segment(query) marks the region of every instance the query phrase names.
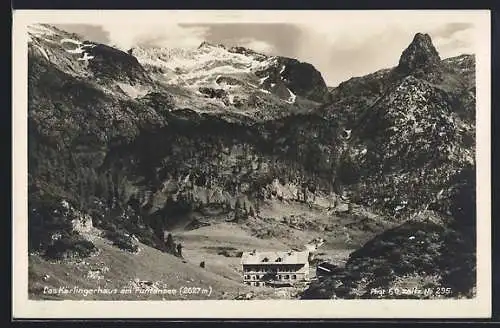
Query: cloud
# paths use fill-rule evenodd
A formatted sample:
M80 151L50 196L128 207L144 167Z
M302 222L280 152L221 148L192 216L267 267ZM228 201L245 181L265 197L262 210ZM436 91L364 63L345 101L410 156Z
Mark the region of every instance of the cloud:
M248 38L246 39L241 39L236 41L237 44L244 47L255 51L260 53L269 54L273 53L276 49L275 49L274 45L264 41L255 39Z
M453 22L455 23L450 23L438 28L433 31L433 34L437 37L448 38L452 37L455 33L466 31L464 30L469 30L474 28L474 25L472 23L462 22Z
M340 17L327 23L321 22L300 23L303 32L298 42L300 46L296 52L296 56L302 60L311 62L323 75L328 84L333 86L352 77L365 75L381 69L396 66L402 52L409 44L417 32L429 33L441 57L445 58L462 54L474 52L474 43L475 26L468 21L458 21L465 18L432 15L419 19L419 15L410 15L404 14L400 17L396 16L372 15L364 21L362 15L349 17Z
M352 49L361 47L375 37L387 35L395 35L387 40L396 43L406 42L407 38L412 36L418 32L429 33L432 37L449 38L462 31L473 29L474 25L468 20L466 15L457 13L451 14L442 14L433 12L427 13L425 11L413 12L411 11L397 12L391 13L382 13L378 14L362 12L358 13L353 13L347 12L343 15L332 15L332 19L326 23L324 20L312 20L309 22L301 23L302 28L312 34L323 39L325 44L330 44L342 49Z
M190 48L197 47L205 38L206 29L201 27L182 27L177 24L140 23L142 24L105 24L101 27L108 33L111 44L123 50L127 50L134 46L166 47L171 48Z
M84 38L93 41L106 44L110 41L109 37L109 33L105 30L104 30L102 26L97 25L83 24L55 24L56 27L68 32L73 33L80 35Z
M444 26L440 29L431 32L431 36L433 37L433 42L443 58L460 54L467 53L471 54L475 52L475 44L476 30L474 26L469 24L466 28L464 23L460 28L449 26Z
M290 23L275 23L265 22L261 23L247 22L243 19L240 23L200 23L180 24L181 26L190 27L201 27L207 29L206 40L212 43L221 43L230 46L243 46L253 48L257 51L267 51L271 52L278 51L280 55L287 56L292 56L295 52L297 45L298 36L301 32L299 27Z

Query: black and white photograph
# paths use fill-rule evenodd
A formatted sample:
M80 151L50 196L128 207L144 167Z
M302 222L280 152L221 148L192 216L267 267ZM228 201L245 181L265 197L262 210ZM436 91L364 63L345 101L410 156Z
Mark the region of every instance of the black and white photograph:
M484 315L489 312L489 280L490 225L489 198L489 13L484 11L418 11L218 11L88 12L55 11L26 14L17 31L19 78L18 114L21 137L13 144L23 158L12 166L18 170L19 209L13 219L15 248L14 278L20 286L12 296L43 306L45 312L68 301L88 301L100 307L132 301L139 307L191 301L202 307L241 307L254 303L274 311L266 316L280 316L273 302L299 307L305 301L320 302L324 315L341 307L342 301L356 301L358 315L377 302L411 300L440 312L434 301L452 301L457 316L461 315L460 301Z

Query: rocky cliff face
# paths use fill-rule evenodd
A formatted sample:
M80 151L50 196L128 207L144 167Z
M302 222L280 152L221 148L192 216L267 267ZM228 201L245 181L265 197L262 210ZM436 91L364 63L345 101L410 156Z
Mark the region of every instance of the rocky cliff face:
M470 211L458 210L473 207L474 174L475 166L475 89L474 56L465 56L441 60L427 35L418 34L403 53L398 67L351 79L329 91L320 74L312 65L288 58L266 56L244 48L231 48L203 43L197 50L135 48L125 52L79 38L50 26L43 25L30 28L28 121L29 125L29 198L30 214L30 249L54 254L54 247L88 249L75 234L71 220L60 215L62 199L69 202L76 213L92 216L92 227L122 234L135 234L144 243L164 250L162 232L180 217L208 206L217 207L240 218L242 203L246 214L257 212L260 202L278 195L276 186L292 186L286 200L312 203L317 196L357 203L395 222L418 218L440 218L437 224L447 231L448 221L461 222L453 231L468 231L475 219ZM374 241L352 258L351 264L383 245ZM63 242L51 238L62 231ZM353 265L347 268L352 274L359 266Z
M278 90L283 86L290 91L284 94L285 99L290 98L296 95L318 102L324 102L327 100L328 90L326 84L323 79L320 72L315 69L311 64L300 62L296 59L281 57L277 57L269 66L261 70L256 71L256 75L262 78L263 84L267 90L271 91Z
M133 84L147 82L151 82L151 79L135 57L129 54L102 44L97 44L90 48L88 52L93 58L89 61L89 68L97 78L130 83Z

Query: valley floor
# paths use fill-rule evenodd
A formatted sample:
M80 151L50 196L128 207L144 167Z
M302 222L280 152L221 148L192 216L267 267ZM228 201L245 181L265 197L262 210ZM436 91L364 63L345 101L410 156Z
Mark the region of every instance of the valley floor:
M29 294L31 299L124 300L226 299L248 298L257 299L295 299L305 287L274 288L270 287L250 287L242 283L240 256L241 252L253 250L280 251L296 248L301 249L314 238L322 238L329 240L316 252L316 257L343 266L349 255L357 245L351 244L349 233L343 227L357 220L337 217L326 214L323 209L315 209L303 204L293 203L270 202L262 210L262 217L250 219L239 223L227 222L216 216L203 218L204 223L208 225L192 230L178 229L172 231L175 241L183 244L182 259L142 244L139 245L139 252L135 254L118 249L107 240L99 237L95 234L91 237L99 252L91 257L73 261L51 262L34 253L29 256ZM303 225L299 226L285 219L296 216ZM314 277L315 265L311 264L311 276ZM360 235L360 231L351 233L355 238ZM205 268L200 267L200 262L205 262ZM364 231L368 238L372 232Z

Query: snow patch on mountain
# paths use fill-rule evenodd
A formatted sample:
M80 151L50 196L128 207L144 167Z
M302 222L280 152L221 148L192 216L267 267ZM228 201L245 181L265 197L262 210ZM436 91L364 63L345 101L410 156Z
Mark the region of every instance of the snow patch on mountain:
M52 36L56 35L56 31L41 24L34 24L32 25L28 25L27 29L29 34L31 34L35 36L43 37L44 36Z
M133 86L129 84L125 83L117 82L118 87L127 95L131 98L139 98L144 96L150 91L149 88L146 88L138 86Z
M289 89L287 88L288 91L290 95L289 99L285 101L291 104L295 103L296 99L296 95Z
M193 89L205 86L213 87L213 83L221 76L241 76L245 79L253 80L252 73L261 69L277 63L276 57L272 57L264 59L260 56L253 56L232 52L221 46L213 46L209 44L204 44L197 49L178 49L156 48L135 48L131 49L131 54L135 56L141 64L158 68L162 70L167 83L181 85ZM259 84L262 84L265 78L261 78Z
M44 24L35 24L31 25L27 25L27 31L28 43L32 43L34 39L42 40L46 42L53 43L55 42L52 39L58 35L58 32L52 28L48 26L42 25Z
M242 47L226 48L221 45L212 45L204 42L199 48L185 49L150 48L139 47L130 49L128 53L135 57L157 83L168 87L185 89L184 93L189 90L190 95L200 99L185 100L190 103L200 103L202 107L213 107L208 104L218 105L221 101L224 105L221 109L225 111L229 110L233 113L237 110L250 111L257 109L260 113L264 108L269 114L269 108L278 111L288 112L289 104L294 105L292 111L303 105L302 98L298 101L296 96L303 96L300 92L295 90L291 85L287 93L287 85L281 86L283 78L278 72L284 73L288 66L287 59L280 57L263 55ZM213 96L207 97L207 93L220 96ZM180 93L177 97L187 97Z
M260 79L259 82L260 85L264 84L264 82L270 77L268 76L265 77Z
M42 46L36 45L37 48L45 58L49 61L50 61L49 57L46 50Z
M64 38L59 41L61 45L70 44L70 46L65 46L63 47L66 52L72 54L81 54L81 57L77 57L77 61L83 61L87 63L88 63L88 61L95 58L95 56L94 56L89 53L89 49L95 48L96 44L89 43L85 43L78 40L68 38Z
M225 49L217 47L203 47L194 50L184 49L148 48L136 48L132 49L132 54L138 59L140 63L170 69L181 75L199 71L204 71L225 66L239 67L239 71L243 70L247 71L255 64L252 58L241 54L229 52ZM226 67L223 71L230 69Z
M85 50L82 42L78 40L70 39L65 39L67 38L60 40L60 43L63 44L68 43L72 44L76 46L74 49L65 49L65 51L69 53L80 54L84 52L85 52Z

